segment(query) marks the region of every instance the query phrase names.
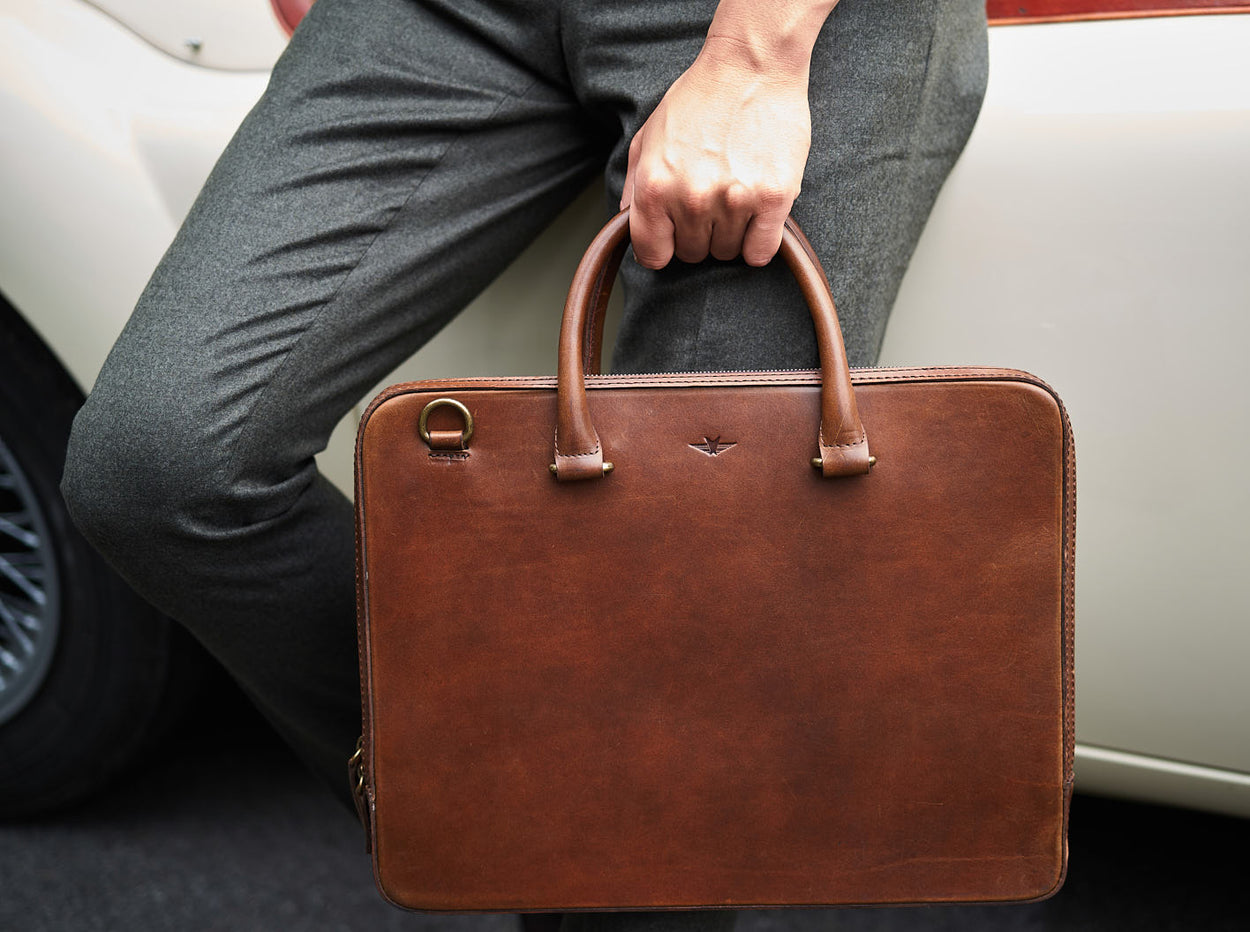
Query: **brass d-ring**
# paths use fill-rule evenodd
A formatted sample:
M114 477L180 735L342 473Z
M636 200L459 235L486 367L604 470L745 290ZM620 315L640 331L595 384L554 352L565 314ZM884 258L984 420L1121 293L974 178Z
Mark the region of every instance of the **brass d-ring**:
M418 431L420 437L427 445L431 445L431 439L427 424L430 412L439 407L450 406L459 411L464 420L464 426L461 433L460 444L460 449L466 449L474 430L473 418L467 407L457 400L443 397L433 400L426 405L419 416Z

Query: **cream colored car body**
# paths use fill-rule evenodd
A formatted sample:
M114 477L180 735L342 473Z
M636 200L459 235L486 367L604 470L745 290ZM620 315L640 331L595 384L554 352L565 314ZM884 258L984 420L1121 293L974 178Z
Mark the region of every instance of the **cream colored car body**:
M1079 494L1077 598L1078 788L1250 816L1250 624L1250 493L1250 391L1242 380L1242 350L1250 336L1250 14L996 27L991 33L991 86L980 122L935 211L903 287L884 346L882 364L993 364L1029 369L1053 382L1070 409L1077 441ZM0 0L0 290L41 335L86 390L222 146L261 91L285 37L264 0L202 0L169 5L149 0ZM456 321L395 374L393 379L472 374L531 374L553 372L555 336L565 288L578 255L603 218L603 192L592 189ZM354 414L340 426L321 461L328 474L349 490Z

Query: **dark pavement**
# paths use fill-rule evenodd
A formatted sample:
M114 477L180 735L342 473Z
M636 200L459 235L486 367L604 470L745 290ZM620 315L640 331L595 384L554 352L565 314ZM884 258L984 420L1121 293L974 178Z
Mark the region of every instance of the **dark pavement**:
M278 743L256 716L227 696L212 715L201 710L122 784L75 812L29 824L0 827L0 932L127 930L147 932L350 930L516 930L513 917L433 917L405 913L384 903L376 893L357 825ZM744 912L738 932L969 930L1250 930L1250 821L1079 796L1072 806L1070 870L1066 887L1052 900L1030 906Z

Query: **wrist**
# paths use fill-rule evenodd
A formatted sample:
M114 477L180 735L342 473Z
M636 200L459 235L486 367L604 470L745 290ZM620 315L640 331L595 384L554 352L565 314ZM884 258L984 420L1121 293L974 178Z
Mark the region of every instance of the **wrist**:
M812 50L822 25L839 0L721 0L711 23L701 57L708 57L716 63L763 75L807 77Z

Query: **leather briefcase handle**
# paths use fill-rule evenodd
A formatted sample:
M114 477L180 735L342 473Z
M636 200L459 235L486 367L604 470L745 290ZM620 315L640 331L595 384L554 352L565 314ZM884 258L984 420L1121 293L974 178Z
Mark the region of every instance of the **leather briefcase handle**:
M575 273L566 302L559 340L557 379L557 419L554 472L559 481L604 477L605 473L603 449L590 417L584 375L599 372L604 315L613 282L629 241L628 208L611 219L589 245ZM832 296L811 245L791 217L786 219L779 253L795 277L814 319L821 370L821 417L817 437L822 475L826 477L867 474L870 464L868 446L850 380L850 370Z

